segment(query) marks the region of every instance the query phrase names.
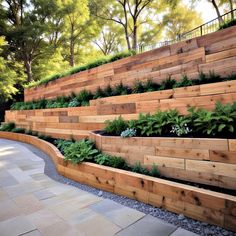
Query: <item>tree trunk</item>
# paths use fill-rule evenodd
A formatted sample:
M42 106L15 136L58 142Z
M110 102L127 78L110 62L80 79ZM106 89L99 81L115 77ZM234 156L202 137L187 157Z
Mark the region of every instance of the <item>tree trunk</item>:
M27 75L27 81L30 82L33 80L32 72L31 65L32 62L28 60L25 60L24 64L25 64L26 71Z
M231 19L234 19L233 4L233 1L231 0L229 0L230 7L231 15Z
M70 66L73 67L74 67L74 26L75 25L71 24L71 28L70 43Z
M132 48L134 51L137 51L137 26L135 22L133 30L133 41L132 39L133 43Z
M70 66L73 67L74 67L74 41L71 37L70 44Z
M125 34L126 41L128 50L131 50L131 47L129 38L127 26L124 26Z
M216 0L211 0L212 3L216 11L218 17L219 23L219 24L223 24L224 22L224 21L221 16L219 9L215 1Z

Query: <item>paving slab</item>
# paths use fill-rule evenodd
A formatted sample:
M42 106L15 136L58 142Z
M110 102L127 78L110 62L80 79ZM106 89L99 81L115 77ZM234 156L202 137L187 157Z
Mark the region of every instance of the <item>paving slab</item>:
M37 236L41 235L46 236L90 236L94 235L99 236L126 235L130 236L135 235L148 236L156 235L165 236L169 235L178 236L194 236L194 234L163 222L151 216L122 205L110 200L102 198L72 186L60 183L50 178L44 174L44 169L45 165L44 161L21 143L7 140L0 139L0 236L17 236L21 235L32 236Z
M35 230L37 228L24 216L17 216L17 217L9 219L5 221L0 222L0 228L1 236L14 236L24 234L31 231Z
M153 236L168 236L172 233L177 229L177 227L163 222L164 221L161 221L156 218L149 215L147 215L141 219L127 228L119 232L117 235L122 236L142 236L146 235Z

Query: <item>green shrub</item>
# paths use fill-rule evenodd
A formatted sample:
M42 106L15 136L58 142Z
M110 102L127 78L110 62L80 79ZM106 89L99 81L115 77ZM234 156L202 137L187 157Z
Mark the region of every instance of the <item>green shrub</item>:
M126 161L122 158L121 157L111 156L108 162L108 166L109 166L120 169L127 169L127 165Z
M15 127L15 123L11 122L9 123L4 123L4 124L0 126L0 131L8 131L8 132L12 131Z
M113 96L122 95L126 95L131 93L131 89L127 86L124 86L122 82L120 84L116 85L114 89L113 90Z
M236 122L236 102L232 105L228 104L223 106L222 104L218 103L217 103L214 111L208 111L204 109L199 109L191 108L189 109L191 122L193 126L193 131L202 134L200 133L205 134L213 136L223 133L227 135L231 135L230 134L235 132L236 125L235 120Z
M98 164L112 167L120 169L127 169L127 164L125 160L123 158L109 155L107 154L102 154L102 153L98 155L95 158L95 162Z
M93 99L97 99L100 98L105 97L104 91L100 88L102 87L98 87L98 88L95 93L93 97Z
M112 87L109 85L103 90L104 97L109 97L114 95Z
M140 114L138 120L134 123L132 128L136 129L138 134L145 135L143 136L162 135L170 132L174 123L174 119L179 116L178 112L175 110L170 110L168 111L159 111L155 114L154 115L146 114Z
M162 81L160 88L160 90L165 90L174 88L175 84L176 84L176 80L172 79L170 75L167 79Z
M136 80L132 89L132 92L133 94L138 93L143 93L145 90L145 88L143 84L140 80Z
M109 121L111 120L106 121L106 126L105 131L109 134L119 135L125 130L128 128L128 124L120 115L120 117L116 119Z
M229 27L234 26L236 25L236 19L231 19L233 20L230 20L220 25L219 30L224 29Z
M140 162L136 162L131 168L132 172L138 173L146 175L149 175L149 170L145 167L142 166Z
M175 83L174 88L184 87L191 86L193 85L193 81L188 79L187 75L184 75L180 81Z
M50 136L42 134L39 134L38 137L39 138L51 143L54 143L54 138L53 138Z
M32 135L32 130L27 130L26 129L25 134L30 135Z
M149 175L155 177L160 177L160 173L159 172L156 164L153 164L152 167L149 172Z
M58 139L54 141L54 143L59 150L64 154L64 152L65 148L69 147L72 143L74 143L73 141L69 140Z
M23 128L18 128L16 127L12 129L11 132L18 133L23 133L24 134L25 133L25 129Z
M72 164L77 164L87 160L90 161L94 159L95 157L99 152L94 146L94 144L92 141L88 140L82 140L72 143L71 145L67 146L64 148L64 152L65 160L68 160L72 162Z
M146 92L150 92L159 90L160 86L160 85L154 82L153 81L152 79L148 79L144 84L143 82L144 91Z

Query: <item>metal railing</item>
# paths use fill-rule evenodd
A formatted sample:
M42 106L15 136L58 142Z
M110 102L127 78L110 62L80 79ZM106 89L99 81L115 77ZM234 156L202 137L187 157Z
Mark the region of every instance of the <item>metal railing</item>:
M138 49L138 51L139 53L151 50L157 48L170 45L178 42L194 38L200 36L217 31L219 28L221 24L219 19L218 17L214 19L197 27L192 30L177 36L177 38L173 40L168 40L151 45L140 45ZM221 17L225 23L226 22L230 20L236 19L236 9L233 10L228 12L222 15L221 16Z

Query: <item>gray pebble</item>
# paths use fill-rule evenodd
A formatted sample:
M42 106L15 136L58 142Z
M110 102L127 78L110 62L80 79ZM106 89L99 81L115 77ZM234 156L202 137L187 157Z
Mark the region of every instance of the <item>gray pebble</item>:
M100 198L103 194L103 191L99 191L98 195Z

